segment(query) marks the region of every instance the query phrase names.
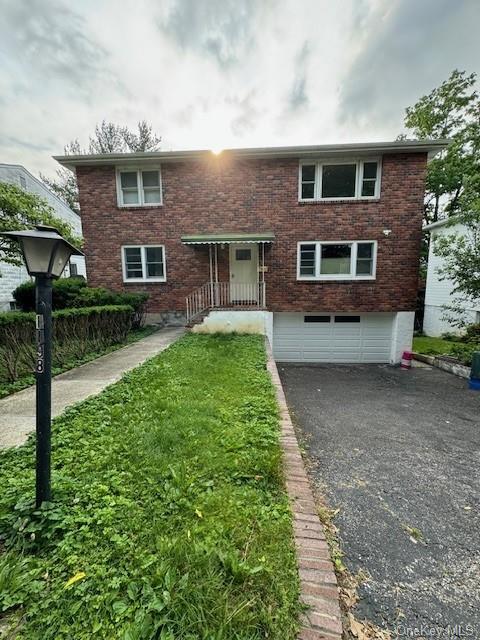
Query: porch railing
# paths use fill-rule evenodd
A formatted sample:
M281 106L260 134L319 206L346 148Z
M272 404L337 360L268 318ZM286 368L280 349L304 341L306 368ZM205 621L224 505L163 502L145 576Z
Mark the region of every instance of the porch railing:
M190 322L209 309L216 308L225 308L244 307L261 308L266 306L266 291L265 282L251 283L207 282L196 289L186 297L186 312L187 322Z

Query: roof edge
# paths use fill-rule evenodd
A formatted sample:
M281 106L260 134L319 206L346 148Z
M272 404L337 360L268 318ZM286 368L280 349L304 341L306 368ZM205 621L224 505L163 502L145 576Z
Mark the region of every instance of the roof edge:
M444 226L448 223L453 224L455 224L459 222L459 218L458 214L449 217L443 218L427 225L422 228L425 231L433 229Z
M334 144L307 146L300 146L245 148L234 148L222 150L219 155L227 154L234 157L251 159L270 158L308 157L326 155L368 154L389 153L428 153L429 159L448 146L451 140L445 139L439 140L405 140L385 142ZM201 160L216 155L210 150L179 150L175 151L140 152L136 153L119 153L52 156L63 166L72 169L78 166L111 165L147 162L151 161L172 162Z

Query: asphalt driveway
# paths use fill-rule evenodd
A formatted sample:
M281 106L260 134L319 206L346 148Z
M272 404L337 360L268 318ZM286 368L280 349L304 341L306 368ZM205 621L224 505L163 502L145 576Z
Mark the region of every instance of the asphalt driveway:
M293 418L312 465L312 474L323 490L331 507L340 509L336 519L347 567L353 572L366 571L372 578L361 587L356 614L394 632L393 637L480 639L480 393L468 390L466 381L436 369L424 368L407 371L382 365L328 365L308 366L279 364L279 371Z

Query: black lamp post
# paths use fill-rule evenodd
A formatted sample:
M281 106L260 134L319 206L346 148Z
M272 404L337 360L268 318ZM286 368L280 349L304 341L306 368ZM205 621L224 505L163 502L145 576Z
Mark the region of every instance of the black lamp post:
M61 236L54 227L37 226L35 230L4 232L1 235L19 242L29 276L35 276L36 288L36 338L37 342L36 367L36 506L40 507L42 502L51 500L50 475L51 429L51 361L52 339L52 280L60 276L72 255L85 255Z

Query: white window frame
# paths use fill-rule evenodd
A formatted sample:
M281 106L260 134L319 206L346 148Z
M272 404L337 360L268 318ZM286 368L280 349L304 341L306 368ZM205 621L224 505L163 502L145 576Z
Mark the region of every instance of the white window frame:
M297 281L317 281L360 280L376 280L377 240L366 240L358 240L319 241L315 240L309 241L299 241L297 244ZM351 245L350 264L350 273L346 274L320 274L321 248L322 245ZM366 243L373 244L372 265L372 275L356 275L356 268L358 244ZM315 275L300 275L301 245L315 245Z
M299 202L307 203L312 202L325 202L367 200L377 200L380 198L381 188L382 164L381 157L370 157L366 158L332 159L315 160L309 159L299 160L299 174L298 197ZM323 165L351 165L356 164L355 187L355 196L331 197L321 197L322 189ZM373 196L362 196L364 163L370 162L377 162L377 176L375 186L375 192ZM315 165L315 173L314 198L302 198L302 169L303 165Z
M142 245L136 244L138 245L121 245L121 251L123 282L126 283L145 283L166 282L166 256L165 245L159 244L154 244ZM149 248L162 248L163 268L164 276L156 276L150 277L146 276L147 272L146 249ZM127 267L125 253L125 249L132 249L130 248L141 249L142 274L143 273L142 278L127 278Z
M121 208L151 208L163 206L163 190L161 168L159 164L154 166L134 166L136 167L121 166L116 168L117 205ZM144 203L144 191L142 175L142 171L157 171L159 175L160 203ZM139 200L138 204L123 203L123 192L121 184L121 173L125 173L123 172L137 173L137 181Z

